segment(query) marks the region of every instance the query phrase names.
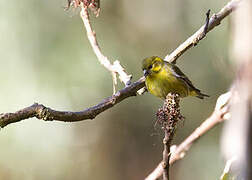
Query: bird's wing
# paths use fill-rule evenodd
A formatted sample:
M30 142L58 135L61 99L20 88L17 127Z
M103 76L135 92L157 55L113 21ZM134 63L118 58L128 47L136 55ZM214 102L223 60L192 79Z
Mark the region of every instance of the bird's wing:
M200 92L200 90L194 87L194 86L190 80L188 78L176 65L168 63L170 64L168 65L172 68L170 68L173 74L173 75L182 80L191 88L193 89L191 90L195 90L199 92Z

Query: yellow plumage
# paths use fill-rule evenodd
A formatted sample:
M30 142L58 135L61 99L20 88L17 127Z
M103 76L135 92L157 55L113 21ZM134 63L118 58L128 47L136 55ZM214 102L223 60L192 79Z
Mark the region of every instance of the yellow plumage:
M199 89L195 88L192 83L180 69L174 64L166 62L160 58L156 56L151 56L153 57L146 58L143 60L142 67L146 79L145 83L147 88L150 93L154 95L163 99L165 99L168 93L172 93L170 92L176 93L180 95L180 97L193 96L203 99L204 97L208 97L208 95L201 93Z

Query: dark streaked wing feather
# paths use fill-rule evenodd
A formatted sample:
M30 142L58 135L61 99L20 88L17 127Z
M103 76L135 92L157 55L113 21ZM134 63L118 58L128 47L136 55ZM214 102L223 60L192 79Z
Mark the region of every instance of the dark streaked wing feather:
M193 86L195 85L192 84L192 83L187 77L176 65L172 64L167 64L171 67L171 71L172 70L174 75L178 78L184 81L191 89L196 91L199 92L201 91Z

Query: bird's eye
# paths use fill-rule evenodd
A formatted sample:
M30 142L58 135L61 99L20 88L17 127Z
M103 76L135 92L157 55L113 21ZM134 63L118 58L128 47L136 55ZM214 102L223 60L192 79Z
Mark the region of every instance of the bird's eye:
M150 69L152 68L152 65L151 65L147 68Z

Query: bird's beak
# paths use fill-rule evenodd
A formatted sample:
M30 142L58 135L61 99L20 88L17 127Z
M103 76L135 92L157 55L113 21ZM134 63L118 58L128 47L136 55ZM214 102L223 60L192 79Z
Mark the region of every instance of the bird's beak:
M145 77L147 77L149 73L149 71L145 69L143 71Z

